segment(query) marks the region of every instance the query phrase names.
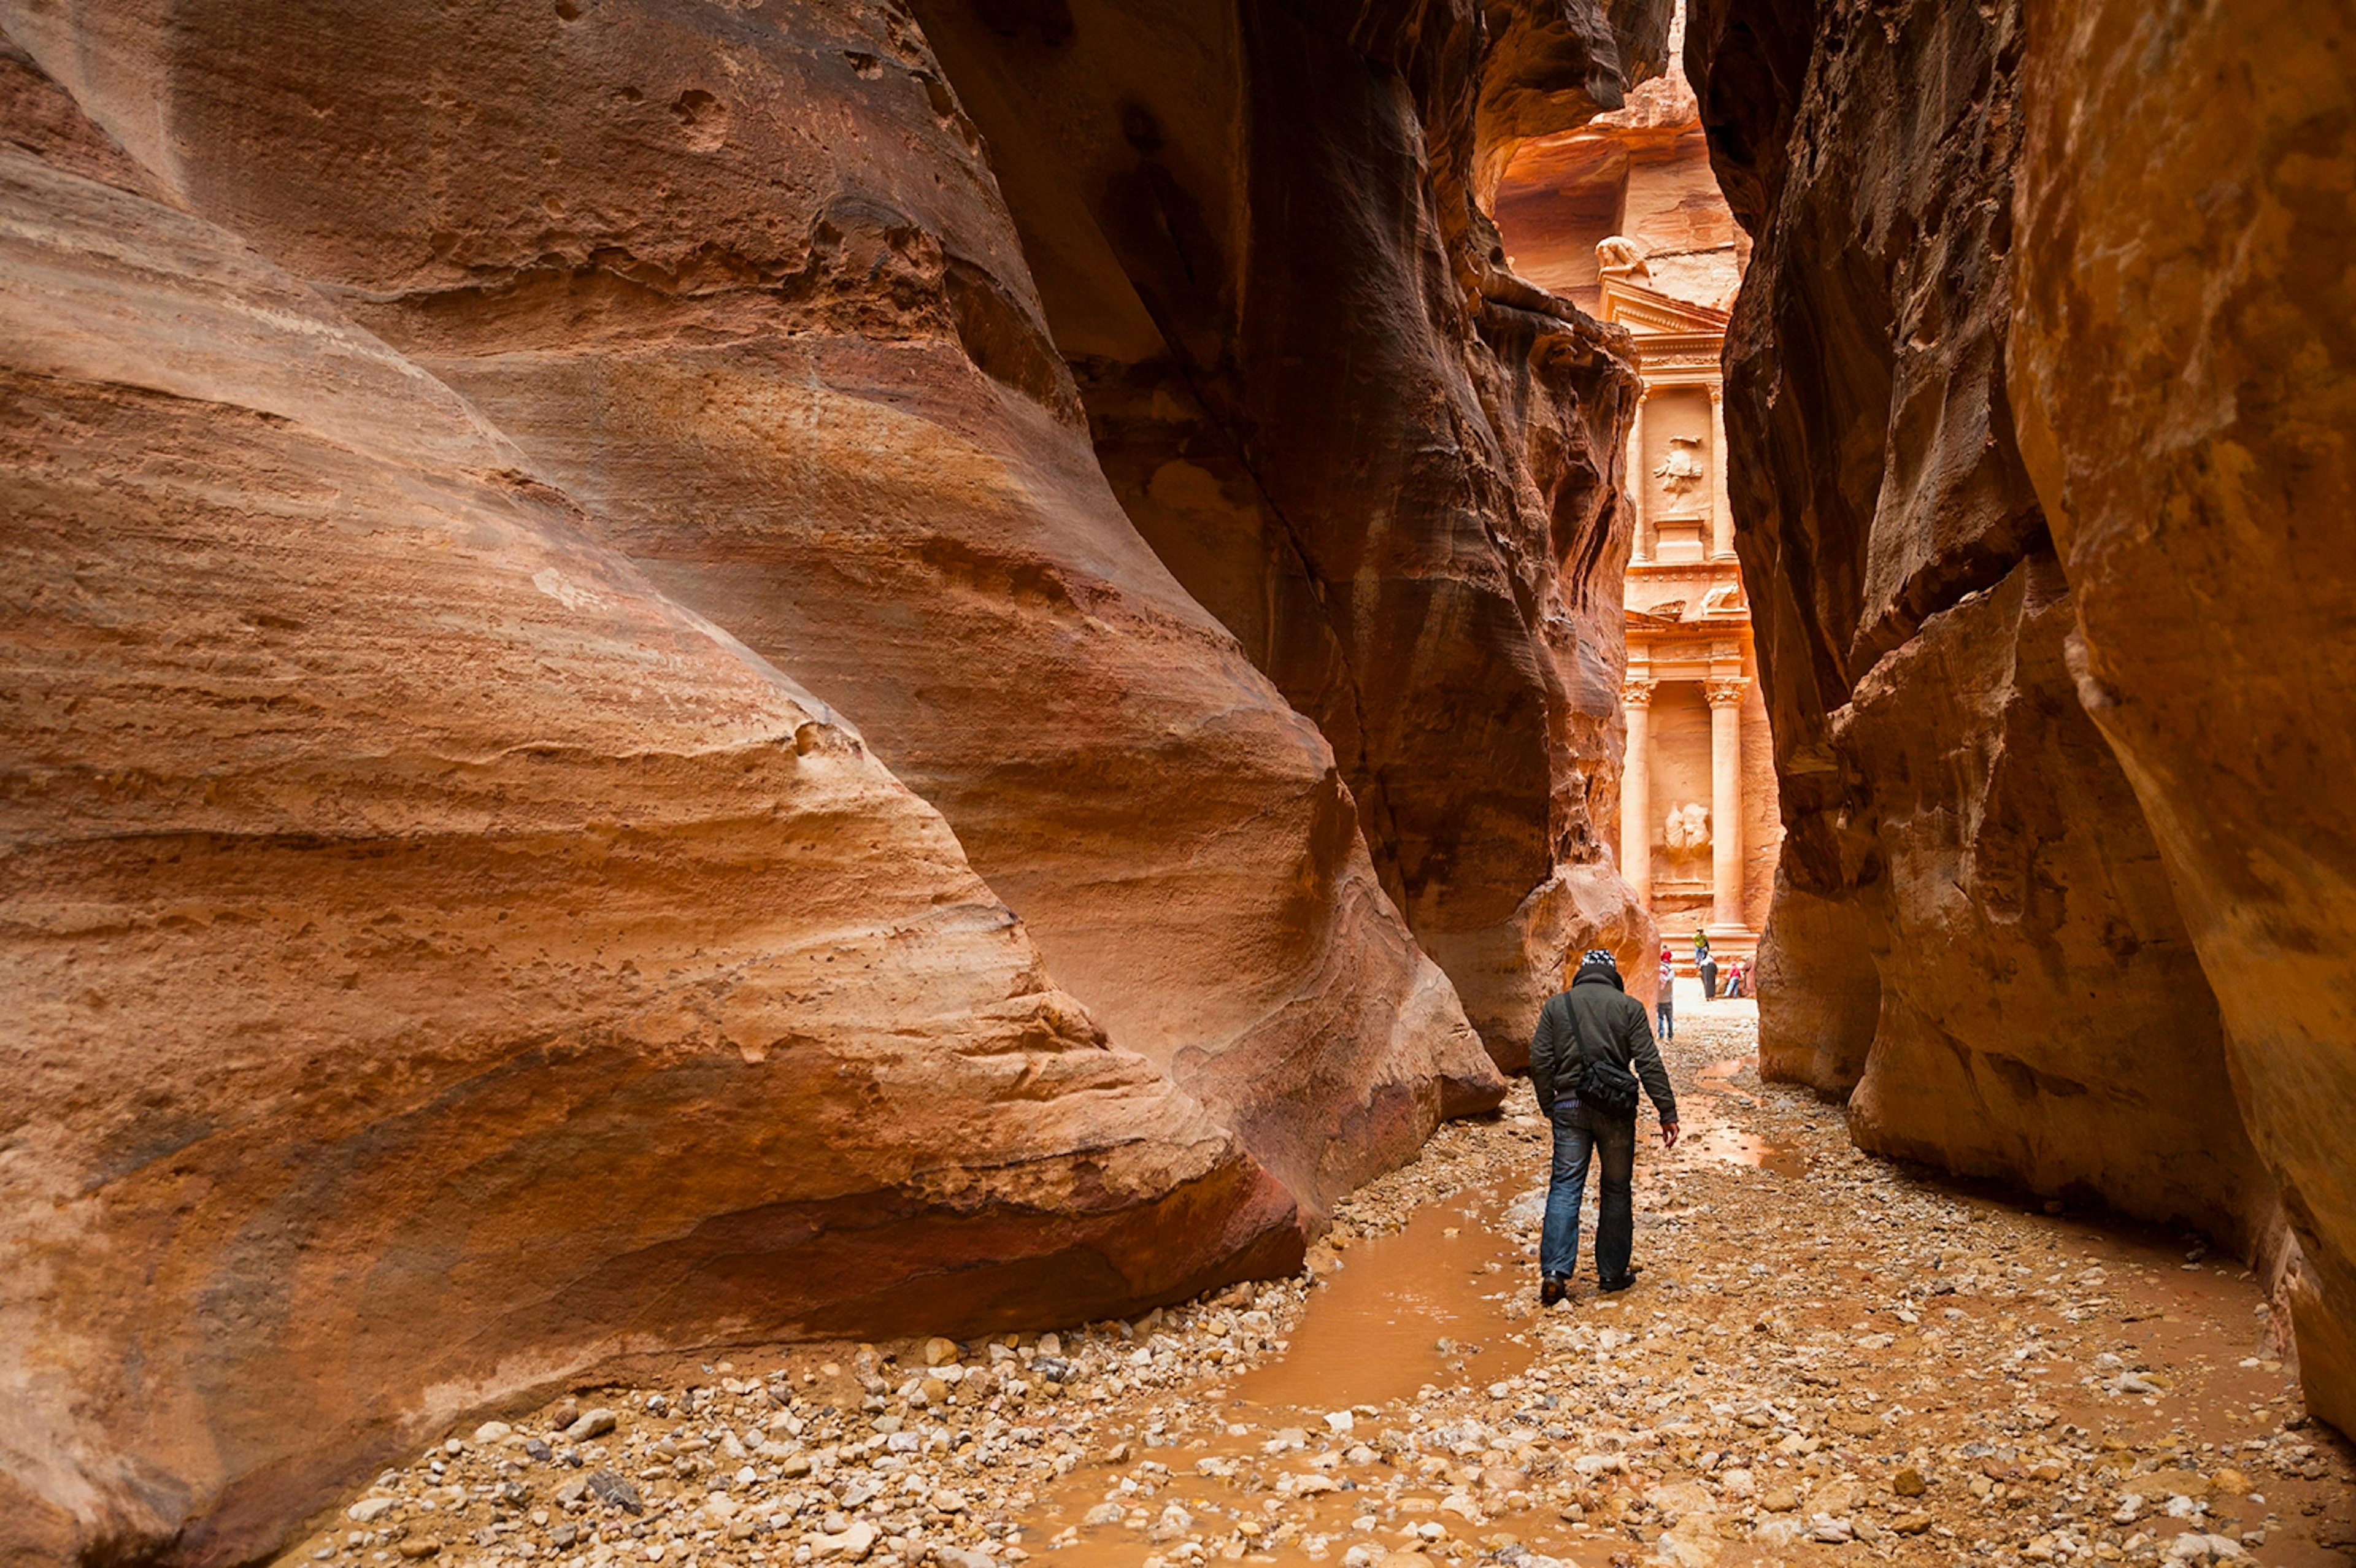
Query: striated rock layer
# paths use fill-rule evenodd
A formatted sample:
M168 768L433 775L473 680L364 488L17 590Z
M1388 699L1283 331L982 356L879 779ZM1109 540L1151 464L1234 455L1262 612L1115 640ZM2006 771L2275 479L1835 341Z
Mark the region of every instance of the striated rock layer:
M1104 479L975 133L917 29L893 9L773 4L754 11L616 2L581 9L394 4L354 17L289 2L240 8L217 32L163 5L26 19L17 36L186 200L335 293L361 322L469 399L672 597L707 615L849 714L892 769L943 812L976 868L1023 918L1056 976L1122 1045L1166 1067L1311 1206L1410 1155L1440 1114L1494 1104L1503 1088L1450 987L1383 893L1333 752L1138 537Z
M0 151L0 538L6 553L8 736L0 803L0 990L11 998L0 1208L0 1559L139 1555L167 1542L184 1562L243 1562L341 1483L473 1407L645 1344L1013 1323L1117 1309L1298 1256L1294 1203L1234 1136L1055 986L1022 925L973 872L940 816L891 777L839 717L714 625L665 600L466 405L216 228L149 200L117 155L9 59L10 100L63 128Z
M2343 683L2319 650L2350 614L2343 552L2297 549L2303 519L2345 512L2351 387L2345 295L2350 86L2307 16L2285 6L2235 21L2176 5L1986 6L1919 0L1859 25L1844 11L1696 0L1687 49L1722 186L1757 243L1726 347L1738 542L1753 597L1788 830L1762 1020L1766 1069L1851 1096L1851 1127L1864 1144L2210 1229L2265 1254L2296 1312L2309 1400L2343 1424L2351 1418L2349 1129L2356 1115L2343 1002L2316 957L2345 940L2346 825L2325 806Z
M2345 538L2356 504L2356 18L2346 7L2071 0L2030 12L2024 69L2027 116L2013 210L2022 280L2014 292L2008 362L2023 447L2077 602L2076 691L2133 783L2221 1008L2243 1108L2303 1253L2287 1289L2309 1402L2344 1430L2356 1433L2356 1012L2345 957L2356 945L2356 827L2344 806L2356 751L2347 720L2356 687L2342 653L2356 615L2356 571Z
M1338 530L1395 490L1412 503L1332 550L1331 583L1403 608L1344 615L1422 826L1369 837L1352 783L1377 776L1355 734L1347 767L1270 677L1123 513L975 130L906 12L887 7L403 5L330 16L299 5L1 0L0 303L0 541L11 557L0 976L20 1028L0 1077L0 1557L246 1561L342 1481L459 1413L630 1350L828 1332L959 1331L1107 1313L1288 1264L1332 1194L1410 1155L1438 1116L1494 1104L1503 1080L1398 901L1503 1026L1551 985L1563 946L1646 938L1584 826L1611 789L1615 647L1590 634L1580 596L1613 563L1622 369L1590 325L1484 262L1466 184L1479 117L1505 135L1590 108L1621 79L1600 9L1514 23L1508 94L1484 96L1483 16L1462 5L1388 41L1303 27L1290 43L1357 88L1320 110L1326 184L1379 147L1378 200L1431 204L1386 245L1364 344L1228 320L1268 370L1258 407L1332 401L1301 439L1344 441L1344 401L1388 432L1367 475L1303 453ZM1348 257L1301 221L1253 251L1254 285L1308 298ZM1335 366L1372 346L1414 374L1412 395Z
M1129 516L1171 571L1332 743L1383 885L1452 983L1494 1056L1517 1067L1564 949L1612 946L1649 988L1651 928L1607 853L1619 752L1620 577L1628 549L1616 486L1633 383L1621 337L1506 272L1494 229L1473 200L1480 173L1528 137L1580 123L1661 67L1668 5L1403 5L1158 6L1099 0L1023 8L923 0L915 7L988 143L1058 348L1073 363L1098 456Z

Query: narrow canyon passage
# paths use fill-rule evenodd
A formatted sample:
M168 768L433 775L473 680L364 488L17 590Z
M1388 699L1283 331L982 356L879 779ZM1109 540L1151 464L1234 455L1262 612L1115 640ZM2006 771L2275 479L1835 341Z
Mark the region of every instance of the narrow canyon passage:
M2350 1562L2356 1279L2356 7L2254 0L0 0L0 1566L949 1568L1758 1563ZM1689 1143L1639 1167L1641 1287L1540 1313L1531 1253L1549 1136L1521 1075L1547 1000L1599 949L1638 1004L1677 983Z
M647 1365L636 1379L446 1436L324 1520L284 1562L729 1565L1039 1563L1057 1568L1178 1568L1219 1562L1397 1568L1496 1564L2163 1562L2249 1561L2302 1568L2349 1563L2356 1534L2351 1448L2305 1411L2254 1278L2192 1241L1969 1191L1852 1148L1835 1106L1756 1077L1754 1005L1687 998L1668 1050L1688 1136L1676 1154L1640 1153L1636 1288L1599 1296L1589 1264L1569 1303L1539 1310L1533 1264L1548 1137L1523 1085L1500 1114L1444 1127L1419 1159L1344 1200L1333 1233L1292 1279L1237 1286L1139 1320L986 1340L744 1348L727 1360Z

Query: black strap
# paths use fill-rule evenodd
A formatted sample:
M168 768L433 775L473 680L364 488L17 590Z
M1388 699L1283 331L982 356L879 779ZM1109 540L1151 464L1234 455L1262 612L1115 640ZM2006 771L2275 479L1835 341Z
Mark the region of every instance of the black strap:
M1569 991L1566 990L1561 996L1565 1013L1571 1035L1574 1051L1572 1060L1579 1069L1578 1081L1571 1089L1571 1093L1576 1096L1584 1085L1585 1071L1590 1062L1583 1031L1579 1024L1576 1008Z
M1570 1062L1583 1071L1585 1063L1585 1050L1583 1035L1578 1025L1576 1011L1569 991L1566 989L1560 996L1564 1008L1565 1019L1570 1034L1572 1049Z

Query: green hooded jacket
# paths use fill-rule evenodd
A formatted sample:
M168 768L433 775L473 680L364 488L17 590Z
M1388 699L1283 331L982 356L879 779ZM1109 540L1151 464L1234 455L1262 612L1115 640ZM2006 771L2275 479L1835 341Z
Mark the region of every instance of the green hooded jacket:
M1665 1124L1678 1120L1674 1093L1656 1046L1644 1005L1627 996L1616 973L1592 966L1580 969L1570 989L1552 996L1543 1006L1531 1047L1530 1070L1541 1109L1549 1112L1557 1100L1576 1093L1581 1073L1580 1040L1583 1039L1590 1055L1606 1058L1636 1075Z

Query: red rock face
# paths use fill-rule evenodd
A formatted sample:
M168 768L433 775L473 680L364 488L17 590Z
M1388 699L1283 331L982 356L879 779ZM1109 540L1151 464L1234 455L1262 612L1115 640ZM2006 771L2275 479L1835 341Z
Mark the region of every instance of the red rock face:
M2330 662L2302 656L2349 614L2343 551L2297 549L2301 519L2346 511L2352 388L2347 313L2331 302L2350 251L2343 196L2351 89L2313 18L2286 7L2233 20L2094 0L2022 21L2035 7L1919 4L1868 25L1800 5L1693 6L1687 56L1723 187L1758 242L1727 347L1738 543L1753 595L1788 829L1762 1015L1767 1069L1846 1093L1859 1141L2054 1192L2080 1189L2129 1211L2191 1220L2267 1253L2297 1317L2310 1403L2345 1424L2356 1396L2347 1128L2356 1109L2340 992L2316 957L2345 943L2346 824L2319 812L2344 707Z
M1877 1029L1849 1104L1852 1130L1862 1146L1979 1177L2009 1179L2040 1192L2100 1198L2134 1213L2194 1221L2213 1233L2255 1239L2269 1221L2268 1184L2233 1119L2217 1114L2233 1102L2217 1014L2150 837L2121 794L2119 766L2079 707L2063 653L2073 613L2058 561L2045 553L2028 558L1997 586L1929 619L1904 645L1875 663L1835 720L1834 744L1870 787L1879 871L1856 892L1871 923L1867 950L1827 955L1833 964L1879 969Z
M2027 118L2013 211L2020 266L2007 355L2023 446L2077 603L2076 691L2133 782L2220 1006L2242 1105L2303 1252L2288 1288L2309 1403L2345 1430L2356 1431L2356 1066L2345 958L2356 938L2356 828L2341 805L2356 760L2343 648L2356 602L2345 524L2356 506L2356 324L2349 171L2356 165L2356 21L2344 7L2079 3L2031 10L2024 69Z
M1297 1255L1293 1201L1220 1125L1054 986L1023 926L971 870L941 817L884 772L845 721L715 626L664 599L464 403L216 228L72 169L105 169L70 145L55 160L1 151L0 461L10 559L5 983L14 1018L1 1197L12 1263L0 1275L0 1548L42 1559L172 1540L187 1561L243 1561L322 1494L467 1406L567 1374L647 1336L687 1342L966 1320L978 1326L1124 1305Z
M616 4L582 11L382 7L362 27L292 4L221 26L217 48L175 52L160 27L118 13L75 83L104 122L129 124L150 94L170 100L174 176L186 198L347 300L360 321L471 400L672 597L703 613L848 713L892 769L943 812L978 869L1023 917L1056 975L1122 1044L1167 1067L1311 1204L1409 1156L1442 1112L1492 1102L1503 1090L1448 985L1383 895L1333 752L1154 557L1106 485L972 127L918 32L897 16L811 5L737 16ZM303 103L332 91L338 112L309 116ZM412 171L440 160L453 177L421 183Z
M1476 169L1530 136L1580 122L1659 66L1666 7L1622 7L1617 33L1571 11L1499 6L1486 64L1472 6L1208 7L1219 25L1178 24L1115 4L1073 5L1053 29L957 0L926 0L916 10L988 142L1058 347L1075 364L1098 454L1130 518L1175 575L1332 743L1383 886L1452 982L1493 1056L1517 1066L1563 951L1613 946L1649 985L1649 924L1612 869L1595 818L1618 774L1618 583L1627 544L1614 510L1617 446L1633 386L1606 332L1505 272L1494 229L1472 201Z
M897 8L414 7L0 5L18 51L0 59L0 533L10 549L4 986L19 1023L0 1134L0 1557L253 1558L332 1488L472 1407L576 1373L623 1349L1068 1321L1290 1265L1327 1196L1410 1154L1439 1116L1494 1104L1503 1085L1451 984L1401 915L1403 833L1372 855L1351 763L1193 594L1121 510L976 133L915 26ZM1609 780L1613 649L1588 636L1577 591L1612 560L1618 369L1604 340L1508 279L1454 293L1472 211L1455 186L1367 283L1416 389L1289 367L1288 395L1364 399L1385 463L1359 496L1412 495L1309 584L1392 603L1329 642L1385 669L1378 707L1430 837L1452 799L1468 824L1418 861L1430 939L1504 1017L1549 987L1562 949L1626 917L1580 825ZM1429 46L1324 56L1337 78L1444 59L1454 72L1411 113L1387 91L1327 104L1337 146L1387 146L1387 201L1463 180L1482 106L1471 9L1442 16ZM1355 352L1259 324L1253 355ZM1493 861L1481 832L1534 810ZM1449 149L1419 176L1414 134ZM1538 27L1515 59L1558 58Z

